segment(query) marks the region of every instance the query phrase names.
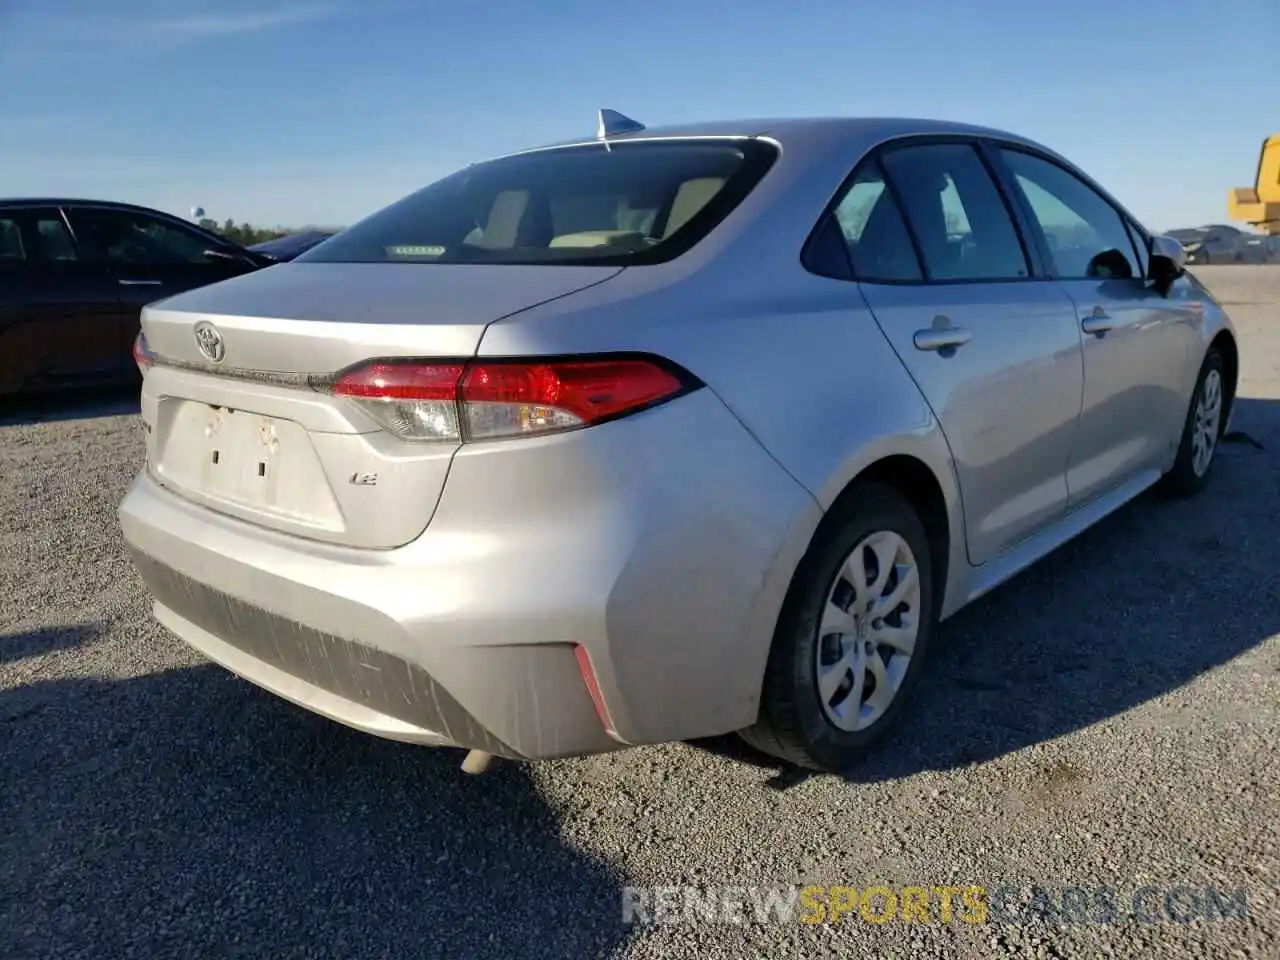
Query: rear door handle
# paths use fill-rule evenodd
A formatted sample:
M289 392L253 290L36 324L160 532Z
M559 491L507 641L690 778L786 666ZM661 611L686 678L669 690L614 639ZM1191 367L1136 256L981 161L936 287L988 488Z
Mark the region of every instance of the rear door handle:
M119 279L118 284L124 286L158 286L163 285L163 280L145 279Z
M971 340L971 333L963 328L947 326L918 330L913 334L913 343L916 348L923 351L935 351L962 346Z
M1100 307L1096 307L1091 315L1083 320L1081 326L1085 333L1100 336L1115 328L1115 321Z

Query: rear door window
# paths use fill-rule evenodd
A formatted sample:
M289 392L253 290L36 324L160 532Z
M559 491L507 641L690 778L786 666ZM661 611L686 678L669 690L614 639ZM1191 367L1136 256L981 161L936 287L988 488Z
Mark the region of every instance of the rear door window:
M39 214L35 220L35 231L40 260L54 262L71 262L79 259L75 243L62 217L55 212Z
M862 166L836 207L834 215L847 249L856 279L872 282L923 281L920 264L910 236L892 192L888 190L879 163L869 162Z
M1013 219L996 185L974 146L966 143L943 143L895 148L884 155L882 164L905 208L905 215L921 251L928 281L988 281L1020 279L1030 276L1029 265Z
M78 253L76 244L58 208L21 208L7 210L0 214L0 264L24 263L29 264L46 264L77 261Z
M214 245L209 239L194 231L189 231L144 213L106 208L78 207L71 210L70 217L78 236L93 258L115 264L137 266L209 265L210 261L205 252Z
M715 228L757 183L775 159L776 149L762 141L689 140L679 141L616 142L540 150L474 165L402 199L299 257L298 262L368 262L638 265L666 261L691 247Z

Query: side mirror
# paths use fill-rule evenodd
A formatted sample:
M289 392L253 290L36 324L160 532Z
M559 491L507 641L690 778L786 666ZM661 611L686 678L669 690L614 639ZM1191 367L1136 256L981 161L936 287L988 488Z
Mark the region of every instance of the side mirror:
M1181 243L1170 236L1156 236L1152 238L1149 262L1149 277L1155 284L1157 290L1163 295L1167 295L1174 282L1184 274L1186 269L1186 253Z

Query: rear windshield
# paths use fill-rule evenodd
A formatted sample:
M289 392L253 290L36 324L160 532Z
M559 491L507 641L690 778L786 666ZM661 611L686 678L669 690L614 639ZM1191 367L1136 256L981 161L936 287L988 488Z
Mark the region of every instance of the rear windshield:
M670 260L703 238L750 192L774 160L775 148L761 141L689 140L596 144L538 151L476 164L424 188L369 217L302 255L296 262L367 262L636 265Z

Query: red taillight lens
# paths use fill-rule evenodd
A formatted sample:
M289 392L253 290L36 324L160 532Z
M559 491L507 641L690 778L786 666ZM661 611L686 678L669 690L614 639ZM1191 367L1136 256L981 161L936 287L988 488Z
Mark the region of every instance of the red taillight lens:
M443 364L415 364L399 362L374 362L345 374L334 384L333 391L336 395L382 400L433 401L446 400L452 402L456 396L457 386L464 369L463 363Z
M144 375L153 363L154 359L147 346L145 335L140 331L133 343L132 352L133 359L140 373Z
M508 436L582 426L621 415L673 396L685 388L681 380L669 371L647 360L618 360L549 362L528 364L476 362L467 368L460 389L468 435L477 439Z
M385 360L374 361L341 375L331 387L333 394L350 398L393 434L411 440L489 439L542 433L579 427L622 416L678 395L691 387L691 382L657 360L631 358L593 360L484 361L436 363Z

